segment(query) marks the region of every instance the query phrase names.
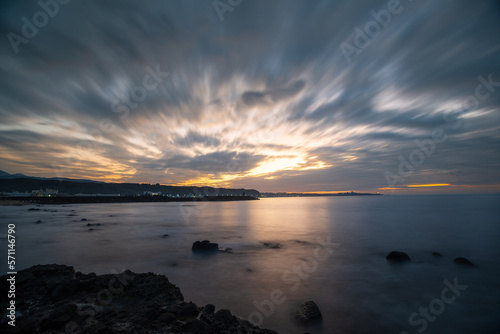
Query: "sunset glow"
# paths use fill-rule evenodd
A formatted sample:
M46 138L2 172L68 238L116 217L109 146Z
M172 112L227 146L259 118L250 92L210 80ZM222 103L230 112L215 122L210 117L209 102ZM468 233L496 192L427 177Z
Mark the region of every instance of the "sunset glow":
M354 28L363 24L377 6L352 2L283 2L275 7L247 1L235 11L227 11L223 23L210 1L191 7L182 2L155 2L139 9L127 3L112 10L118 18L135 13L129 24L101 14L107 10L106 4L72 2L34 38L13 48L7 37L2 40L0 70L4 79L0 99L0 170L36 176L82 178L118 182L145 182L175 185L202 185L255 188L264 191L336 192L351 189L368 192L415 193L500 191L498 173L500 169L498 132L500 97L498 66L499 52L496 30L500 25L490 4L408 3L408 8L363 49L348 55L340 45L353 42ZM19 17L40 9L35 4L12 4L2 9L4 36L20 27ZM463 25L463 17L482 17L474 26ZM421 27L417 39L411 27ZM446 19L433 14L447 11ZM485 98L475 98L476 91Z

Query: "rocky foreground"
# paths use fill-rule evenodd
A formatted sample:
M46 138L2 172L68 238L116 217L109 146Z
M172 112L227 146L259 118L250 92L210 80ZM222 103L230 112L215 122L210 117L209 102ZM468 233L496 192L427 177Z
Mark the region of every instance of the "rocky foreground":
M210 304L200 307L191 302L186 302L180 290L164 276L151 273L139 274L128 271L118 274L97 275L93 273L87 274L76 272L70 266L50 264L52 265L37 265L19 272L15 276L15 327L9 325L9 312L10 300L2 296L0 306L3 311L3 315L0 321L0 333L201 333L229 333L276 334L275 331L259 328L246 321L233 316L228 309L217 310ZM10 290L12 281L8 281L11 276L1 276L0 287L4 293Z

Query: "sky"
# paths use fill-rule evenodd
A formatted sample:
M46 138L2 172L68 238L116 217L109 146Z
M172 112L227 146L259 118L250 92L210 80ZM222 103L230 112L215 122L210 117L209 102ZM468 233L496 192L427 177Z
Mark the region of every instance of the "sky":
M499 1L437 0L372 1L320 0L254 1L247 0L117 1L42 0L38 1L3 1L0 10L0 170L36 176L82 178L114 182L144 182L177 185L203 185L253 188L261 191L314 192L365 191L389 194L455 193L500 193L500 5Z

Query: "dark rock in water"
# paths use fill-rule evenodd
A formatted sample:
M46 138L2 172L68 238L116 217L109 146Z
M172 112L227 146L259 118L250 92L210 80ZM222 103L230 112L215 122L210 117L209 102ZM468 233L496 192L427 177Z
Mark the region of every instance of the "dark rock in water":
M40 224L43 222L40 220L38 220L34 223L36 224Z
M453 262L458 265L469 266L474 266L474 264L467 259L463 257L456 257Z
M37 208L32 208L28 209L28 211L38 211L41 209Z
M89 228L88 231L93 231L95 229L93 228Z
M432 252L432 256L435 257L442 257L442 254L438 252Z
M192 251L199 251L204 252L217 251L219 246L217 243L212 243L208 240L205 240L201 241L197 241L193 243L192 247Z
M81 221L87 221L87 219L86 218L82 218Z
M278 334L274 331L262 329L245 320L233 316L229 310L220 310L216 312L213 305L207 304L201 313L195 303L186 302L178 287L169 282L167 277L151 273L141 274L126 271L120 274L96 275L92 273L86 275L80 272L75 273L73 267L52 264L34 266L18 272L16 282L16 306L24 311L16 317L15 332L5 320L0 321L0 333L140 333L198 333L202 334L231 333ZM8 276L0 276L0 291L8 291L9 285ZM10 303L7 298L0 299L0 307L5 310Z
M169 237L169 234L165 234L160 237L165 238Z
M262 244L266 247L274 249L278 249L282 248L282 245L278 243L273 243L263 242Z
M410 262L411 260L411 258L405 252L395 251L391 251L386 257L387 260L395 262Z
M296 318L303 323L306 323L314 320L318 321L318 320L322 319L322 315L317 304L313 301L307 301L301 305L297 311Z

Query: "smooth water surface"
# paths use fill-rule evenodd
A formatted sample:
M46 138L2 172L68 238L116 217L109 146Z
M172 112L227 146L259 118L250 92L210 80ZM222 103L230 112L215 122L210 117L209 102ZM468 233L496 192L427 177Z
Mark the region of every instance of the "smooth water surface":
M127 269L137 272L152 272L165 275L180 288L185 297L201 306L212 302L217 309L228 308L237 316L257 322L264 321L259 325L285 333L401 333L500 333L500 195L477 196L397 196L274 198L240 202L94 204L44 206L0 207L1 247L6 254L7 223L16 223L17 270L36 264L54 263L72 265L77 271L103 273L120 272ZM322 323L304 328L292 319L299 304L312 299L318 304L323 315ZM207 239L233 251L204 256L191 253L193 241ZM390 250L406 251L412 259L412 264L390 265L385 257ZM464 256L477 265L473 269L453 265L453 257ZM448 284L460 285L455 295L450 289L443 292ZM7 270L6 261L1 261L0 268L4 274ZM432 257L433 250L442 253L443 257ZM280 243L281 248L268 247ZM27 211L36 207L40 211Z

